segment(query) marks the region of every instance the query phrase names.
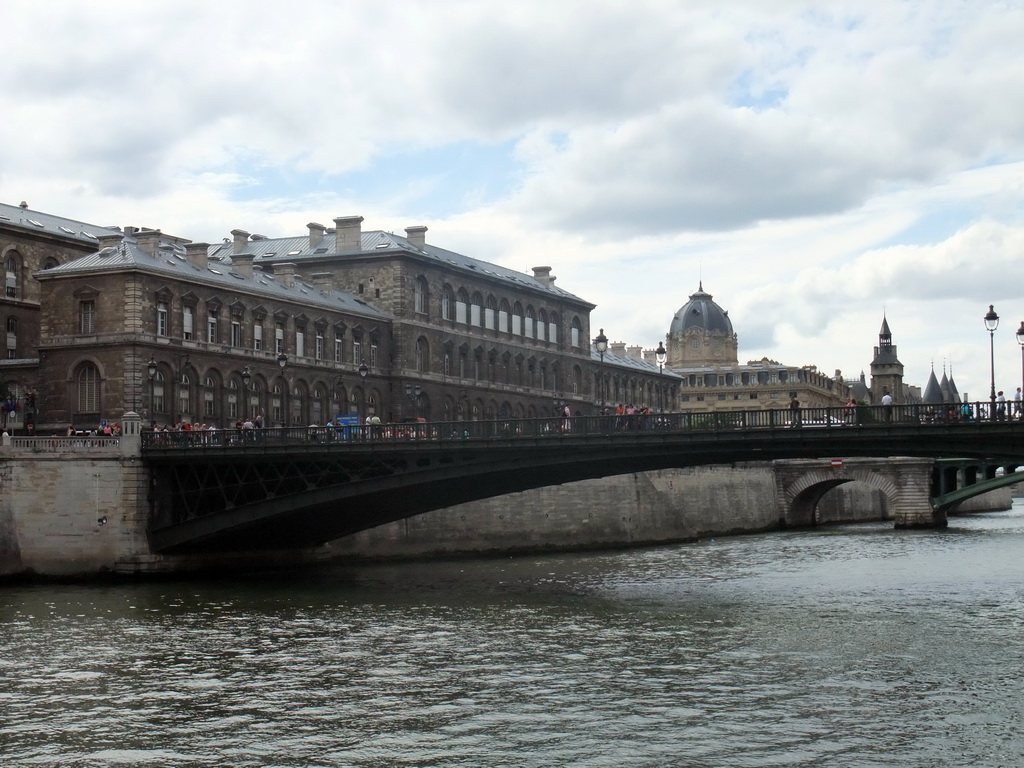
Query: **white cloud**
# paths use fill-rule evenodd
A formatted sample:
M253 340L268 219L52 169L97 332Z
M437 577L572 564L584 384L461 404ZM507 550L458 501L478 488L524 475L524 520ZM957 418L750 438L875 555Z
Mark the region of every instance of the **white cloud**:
M360 213L372 229L427 224L431 242L523 270L550 263L561 286L599 305L592 321L614 339L654 346L699 280L728 309L740 336L742 359L769 357L853 373L867 367L884 310L911 380L924 384L931 362L951 361L962 390L987 393L988 349L981 318L990 302L1004 315L996 361L1006 385L1019 377L1019 350L1012 335L1024 314L1021 297L1024 136L1024 7L1012 1L686 2L639 0L625 4L427 0L247 2L46 0L4 8L6 74L0 89L0 199L88 221L152 226L197 240L217 241L235 227L272 235L300 233L308 221ZM482 193L446 176L442 155L464 145L507 155ZM386 170L397 177L384 193L355 183ZM424 209L445 213L423 221Z

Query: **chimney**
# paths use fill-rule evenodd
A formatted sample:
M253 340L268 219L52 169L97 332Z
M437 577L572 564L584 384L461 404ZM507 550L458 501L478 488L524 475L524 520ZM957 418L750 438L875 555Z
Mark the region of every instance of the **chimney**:
M141 230L135 233L135 239L140 250L152 257L157 258L158 256L157 252L161 236L160 230L155 230L150 229L146 230Z
M625 350L626 346L625 342L609 342L609 350L613 353L622 357L627 357Z
M551 268L550 266L540 266L536 267L533 267L534 278L540 282L547 285L553 284L556 278L550 274Z
M232 267L237 273L247 278L253 278L254 270L253 264L254 254L247 254L237 253L232 255Z
M254 233L250 235L250 240L254 242L262 240L268 240L267 236L260 234Z
M315 222L311 222L307 224L309 232L309 246L311 249L317 247L322 241L324 237L325 229L324 225Z
M642 354L642 348L639 344L634 346L630 346L626 348L626 356L639 361L643 359Z
M425 235L428 228L425 226L412 226L405 229L407 240L414 246L422 250L425 248Z
M248 244L249 233L243 230L235 229L230 233L233 237L233 254L239 254L245 249L247 242Z
M341 217L333 219L336 225L335 242L335 252L356 251L361 250L361 224L364 218L360 216L354 216L350 217Z
M122 240L124 236L120 233L114 233L110 234L103 234L98 236L98 246L99 250L109 247L116 247Z
M311 274L312 283L315 289L325 296L331 296L333 292L332 277L334 276L329 271Z
M279 263L274 265L274 270L273 274L281 285L290 288L294 287L295 281L295 263Z
M188 261L204 269L208 267L209 243L199 242L201 243L188 243L185 245L186 257Z

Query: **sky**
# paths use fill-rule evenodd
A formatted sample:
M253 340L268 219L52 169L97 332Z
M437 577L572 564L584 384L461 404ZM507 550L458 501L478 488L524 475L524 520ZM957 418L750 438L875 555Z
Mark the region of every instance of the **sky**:
M1024 0L854 0L810 3L791 0L605 0L428 0L217 0L0 1L4 41L0 82L0 201L99 225L146 226L195 241L218 242L236 228L273 237L304 234L308 223L361 214L364 229L403 233L407 226L426 225L428 243L528 273L535 266L550 265L560 287L597 305L590 322L612 340L653 349L699 284L728 312L738 336L740 362L767 358L855 378L869 370L883 317L887 318L908 383L924 387L931 371L951 373L961 393L987 400L992 346L996 389L1015 391L1024 377L1024 351L1015 338L1024 309ZM982 321L991 304L1002 319L991 337Z

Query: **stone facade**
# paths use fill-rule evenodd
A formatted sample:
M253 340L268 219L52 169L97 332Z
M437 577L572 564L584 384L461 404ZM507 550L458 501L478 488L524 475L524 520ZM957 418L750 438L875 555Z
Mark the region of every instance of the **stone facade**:
M40 432L63 432L67 427L90 428L137 409L148 423L208 423L224 429L246 415L261 414L267 424L307 425L342 415L379 415L384 420L467 420L554 415L567 405L576 413L595 412L598 370L615 379L617 392L668 411L674 402L675 380L644 361L610 355L602 361L590 346L590 303L556 287L549 267L537 267L530 276L427 244L425 227L409 227L405 237L361 229L361 217L338 217L333 229L310 223L306 236L274 239L236 229L224 243L212 246L148 229L94 227L24 209L0 206L0 250L17 263L18 295L6 304L10 325L21 330L0 375L24 406L28 391L35 393L32 422Z

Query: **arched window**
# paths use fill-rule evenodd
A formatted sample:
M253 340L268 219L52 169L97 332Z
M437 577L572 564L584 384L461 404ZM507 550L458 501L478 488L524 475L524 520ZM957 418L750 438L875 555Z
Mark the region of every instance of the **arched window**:
M216 414L216 382L213 376L207 376L204 381L203 398L203 413L204 417L214 417Z
M85 414L98 414L100 409L100 380L99 371L93 363L85 363L80 367L77 379L78 397L78 412Z
M442 295L442 319L445 320L450 321L454 319L453 310L455 299L451 286L446 284L443 288Z
M474 327L482 327L483 323L482 314L482 310L483 300L482 296L479 292L475 292L472 297L470 311L470 325Z
M17 358L17 318L12 316L7 318L6 325L6 356L9 360Z
M460 289L456 297L455 310L455 320L457 323L464 324L468 323L469 313L469 299L468 294L464 289Z
M497 321L497 330L501 333L510 333L510 309L508 301L503 298L499 306Z
M150 409L153 414L160 413L166 413L165 388L165 379L163 373L158 370L153 377L151 384L151 402Z
M233 379L229 379L226 388L226 404L227 402L226 415L230 422L222 425L227 428L232 428L235 422L240 416L238 391L239 389L237 382Z
M427 314L428 300L428 286L425 277L418 277L415 283L414 290L414 311L419 314Z
M425 337L421 337L417 339L415 349L415 369L419 372L429 372L429 344Z
M18 282L19 260L13 253L6 259L6 297L10 298L14 298L18 297Z
M53 257L49 257L42 263L42 270L48 270L60 265L57 259Z
M513 307L512 312L512 320L511 333L515 336L521 336L523 333L523 322L524 312L522 306L519 302L516 302Z
M545 310L541 309L538 314L536 326L536 337L538 340L545 341L547 340L547 324L548 326L547 314Z
M489 330L497 330L497 302L494 296L488 296L484 313L484 327Z
M534 321L534 311L532 307L527 307L526 310L524 326L524 334L527 339L531 339L535 338Z
M192 410L191 391L191 380L187 373L182 373L180 381L177 385L178 391L178 408L179 414L177 419L191 421Z
M570 342L572 348L579 348L581 344L581 324L579 318L574 316L572 319L570 331L571 335Z

